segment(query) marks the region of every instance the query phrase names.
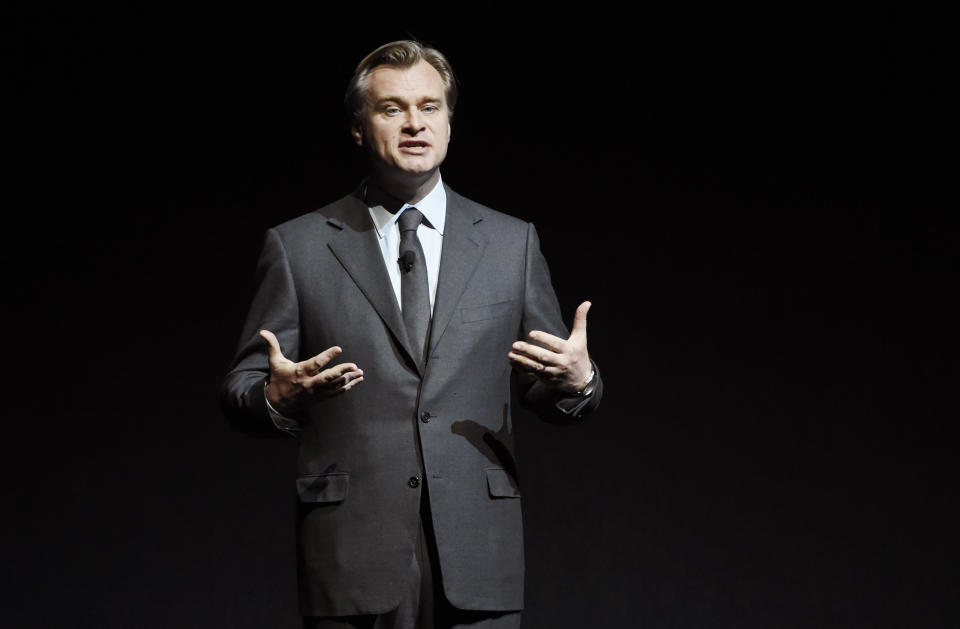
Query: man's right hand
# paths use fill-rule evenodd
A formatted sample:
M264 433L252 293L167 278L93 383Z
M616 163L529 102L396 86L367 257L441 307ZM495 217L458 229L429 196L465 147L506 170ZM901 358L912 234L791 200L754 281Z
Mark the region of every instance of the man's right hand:
M269 357L270 373L265 392L268 403L280 414L289 415L301 411L317 400L344 393L363 381L363 371L352 363L340 364L324 370L324 367L343 351L340 347L334 346L309 359L295 363L283 356L276 336L268 330L261 330L260 335L269 343Z

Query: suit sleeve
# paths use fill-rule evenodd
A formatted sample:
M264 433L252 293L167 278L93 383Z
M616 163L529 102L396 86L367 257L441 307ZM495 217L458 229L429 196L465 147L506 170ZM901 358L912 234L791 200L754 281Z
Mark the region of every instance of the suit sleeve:
M221 407L231 424L242 431L255 436L275 437L285 435L276 425L269 412L264 395L264 386L269 372L268 345L258 333L264 329L273 331L285 356L294 361L298 360L300 338L298 301L292 274L284 246L277 232L272 229L267 231L256 274L256 288L232 365L222 384L221 391Z
M552 285L548 267L540 248L539 240L535 227L528 223L526 250L524 307L521 329L521 338L526 339L531 330L540 330L562 338L569 338L569 332L563 322L558 301ZM567 424L581 421L591 414L599 405L603 392L603 384L598 366L591 360L595 374L596 385L592 394L586 397L571 396L552 389L534 377L524 374L518 374L518 385L523 403L534 410L542 419L555 423Z

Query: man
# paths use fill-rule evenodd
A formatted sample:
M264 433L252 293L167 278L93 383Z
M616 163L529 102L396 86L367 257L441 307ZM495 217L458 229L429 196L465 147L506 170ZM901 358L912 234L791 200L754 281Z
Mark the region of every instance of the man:
M307 627L517 627L523 596L523 556L520 500L513 451L511 390L549 422L580 421L599 404L603 382L586 350L587 301L578 308L572 333L567 334L533 226L467 200L442 184L439 168L448 150L456 91L454 75L442 53L405 40L380 47L359 63L346 94L353 139L369 156L371 174L356 192L330 205L268 230L258 269L258 285L233 367L223 384L223 407L237 427L259 434L294 433L298 439L298 549L301 610Z

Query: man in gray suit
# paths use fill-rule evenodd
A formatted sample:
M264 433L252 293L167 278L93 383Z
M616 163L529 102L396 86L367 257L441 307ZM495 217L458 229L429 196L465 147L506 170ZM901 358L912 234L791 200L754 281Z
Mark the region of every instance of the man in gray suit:
M523 554L520 497L513 454L511 392L548 422L567 423L582 420L599 405L603 381L586 348L587 301L577 309L572 332L566 330L533 226L464 198L442 183L439 168L446 154L457 91L453 74L442 53L405 40L379 47L359 64L346 94L353 136L370 157L371 175L355 192L325 207L268 230L257 271L258 283L233 367L223 383L223 409L238 427L255 434L293 433L298 439L298 551L301 612L308 627L517 627L523 603Z

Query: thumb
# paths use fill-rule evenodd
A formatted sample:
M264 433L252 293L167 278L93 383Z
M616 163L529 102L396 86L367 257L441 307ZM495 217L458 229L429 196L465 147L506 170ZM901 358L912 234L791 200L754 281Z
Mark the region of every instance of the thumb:
M590 301L585 301L578 306L575 314L571 336L578 334L586 335L587 323L587 313L592 305Z
M280 362L285 360L276 337L270 330L260 330L260 336L267 341L269 348L269 359L271 367L275 367Z

